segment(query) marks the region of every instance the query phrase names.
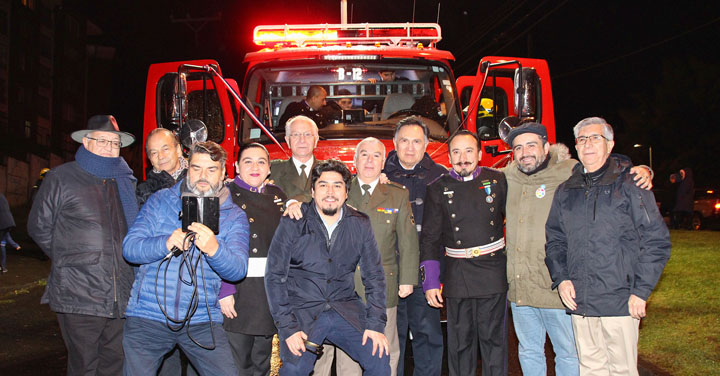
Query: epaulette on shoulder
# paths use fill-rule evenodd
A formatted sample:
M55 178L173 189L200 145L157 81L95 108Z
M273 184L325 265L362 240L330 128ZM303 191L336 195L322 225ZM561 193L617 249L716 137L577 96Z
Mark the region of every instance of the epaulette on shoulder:
M358 209L348 203L345 204L350 208L354 210L359 211Z
M387 186L392 187L399 189L407 189L406 186L403 185L393 181L388 181L386 184Z

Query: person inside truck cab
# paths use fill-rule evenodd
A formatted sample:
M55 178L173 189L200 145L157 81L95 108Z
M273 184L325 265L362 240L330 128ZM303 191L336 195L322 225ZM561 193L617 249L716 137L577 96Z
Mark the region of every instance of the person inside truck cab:
M353 99L351 98L341 98L337 100L336 101L336 102L342 110L349 110L353 109ZM353 94L348 90L346 89L340 89L337 94L339 95L348 96Z
M309 88L305 99L295 102L289 104L280 118L278 125L279 130L284 130L287 122L291 118L299 115L303 115L309 117L317 124L322 124L321 118L319 110L327 104L326 100L327 94L326 90L322 86L314 85Z
M363 101L363 108L367 111L373 113L381 113L383 106L384 102L384 98L382 99L369 99ZM377 73L381 82L407 81L408 78L396 75L395 71L389 70L382 70ZM368 81L373 84L378 82L378 78L369 78ZM381 92L385 92L382 89Z

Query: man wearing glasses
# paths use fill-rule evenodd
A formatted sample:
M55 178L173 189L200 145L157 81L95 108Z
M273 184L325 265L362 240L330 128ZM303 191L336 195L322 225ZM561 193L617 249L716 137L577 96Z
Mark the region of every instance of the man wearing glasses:
M640 320L646 316L646 303L659 278L670 255L671 244L668 231L656 205L653 193L637 187L630 172L630 161L611 153L614 144L612 127L602 118L592 117L581 121L574 127L578 156L581 163L575 166L569 179L557 188L546 225L546 262L553 282L567 311L571 316L581 374L637 375L637 348Z
M120 132L114 116L98 115L89 119L87 129L76 131L71 135L74 140L81 143L73 161L54 168L48 172L35 198L28 220L28 233L53 262L42 302L48 304L56 314L68 354L67 374L71 375L103 373L118 375L122 372L123 351L122 346L123 318L134 278L133 271L122 255L122 242L128 228L133 222L138 211L133 173L120 154L120 148L133 144L134 138L130 133Z
M555 355L555 374L560 375L577 375L579 371L577 354L570 315L566 314L563 304L557 292L551 288L552 280L544 262L546 237L545 226L556 190L571 174L574 166L579 162L570 158L565 145L549 145L546 127L540 123L529 122L511 129L506 141L512 148L514 161L504 170L508 185L506 209L507 272L509 285L508 298L511 304L513 325L519 341L518 352L520 363L524 376L543 376L547 374L545 352L546 333L552 342ZM649 168L637 166L630 171L639 186L647 190L652 187Z
M286 142L292 153L290 160L275 160L271 162L271 172L270 179L285 192L288 198L287 206L311 201L311 187L309 177L313 168L320 162L312 155L319 139L317 125L313 120L302 115L290 118L287 122L287 131L285 137Z

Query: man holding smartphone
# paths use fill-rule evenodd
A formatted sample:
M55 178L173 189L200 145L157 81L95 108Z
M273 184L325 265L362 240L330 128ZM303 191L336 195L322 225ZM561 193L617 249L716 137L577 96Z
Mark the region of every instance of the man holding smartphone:
M223 183L226 152L214 142L199 142L191 147L187 177L171 188L159 191L148 199L123 242L123 255L128 262L140 265L128 305L123 344L125 353L124 375L155 374L164 355L176 346L180 347L201 375L233 375L237 373L222 324L223 318L216 297L222 280L237 281L245 277L248 260L248 222L245 213L229 199L229 192ZM181 211L182 197L214 198L219 201L219 231L217 235L205 224L194 222L187 227L194 235L184 232L178 215Z

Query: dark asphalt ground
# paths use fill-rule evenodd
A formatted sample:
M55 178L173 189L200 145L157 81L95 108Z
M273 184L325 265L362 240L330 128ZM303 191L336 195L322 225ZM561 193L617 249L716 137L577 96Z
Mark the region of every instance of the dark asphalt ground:
M47 306L39 303L50 267L50 261L45 259L38 247L28 239L27 235L16 229L12 235L23 247L22 251L8 250L7 261L9 272L0 275L0 375L26 376L64 375L67 356L55 315ZM509 376L522 375L517 356L517 342L510 319L509 336ZM645 362L640 359L641 375L666 375L668 374ZM548 338L546 348L546 353L548 360L548 375L554 375L553 353ZM406 369L410 375L412 360L408 356ZM448 370L445 361L444 369Z

